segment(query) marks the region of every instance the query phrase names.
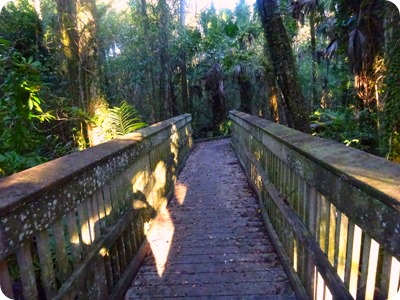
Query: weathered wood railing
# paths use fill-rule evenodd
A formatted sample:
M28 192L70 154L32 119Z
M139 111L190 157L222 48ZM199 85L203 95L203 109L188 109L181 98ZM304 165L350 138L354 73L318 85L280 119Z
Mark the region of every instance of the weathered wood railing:
M389 299L398 293L400 278L400 166L364 152L349 148L337 143L305 134L277 124L235 111L230 111L232 123L232 144L250 181L258 195L264 220L298 296L301 299Z
M72 154L0 180L0 287L8 297L16 299L75 299L92 299L121 298L127 287L144 254L143 245L148 224L160 208L166 205L167 199L172 195L175 178L186 159L192 146L191 116L185 114L140 130L120 138L77 153Z

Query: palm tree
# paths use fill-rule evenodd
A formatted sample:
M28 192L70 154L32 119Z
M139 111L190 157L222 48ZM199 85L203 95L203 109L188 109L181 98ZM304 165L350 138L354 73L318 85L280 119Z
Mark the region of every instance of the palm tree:
M278 8L276 0L257 0L257 4L269 50L271 60L278 83L287 106L287 119L289 126L298 130L309 133L310 129L308 114L309 116L308 106L302 93L298 79L295 60L292 51L288 36L281 17L278 12Z

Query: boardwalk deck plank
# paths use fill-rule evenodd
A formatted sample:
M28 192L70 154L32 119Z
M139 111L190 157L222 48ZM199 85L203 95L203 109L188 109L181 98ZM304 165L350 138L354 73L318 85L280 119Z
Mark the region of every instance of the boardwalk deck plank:
M198 144L189 158L186 166L178 178L175 196L156 224L149 239L151 247L137 275L126 294L125 299L167 298L226 299L295 299L294 294L264 227L255 197L248 185L228 140L222 140Z

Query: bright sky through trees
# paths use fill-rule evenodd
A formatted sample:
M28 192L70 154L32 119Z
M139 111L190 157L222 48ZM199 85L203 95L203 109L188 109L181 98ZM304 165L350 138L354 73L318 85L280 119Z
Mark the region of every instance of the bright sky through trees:
M189 0L188 3L197 5L197 9L205 8L207 7L211 7L211 3L214 3L215 8L218 10L225 8L231 9L233 10L236 5L239 1L237 0ZM255 2L255 0L246 0L247 5L253 5Z

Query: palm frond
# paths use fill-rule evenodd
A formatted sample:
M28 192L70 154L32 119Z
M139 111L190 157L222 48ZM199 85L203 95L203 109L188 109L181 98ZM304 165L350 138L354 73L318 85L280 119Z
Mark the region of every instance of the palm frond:
M366 56L368 43L367 44L367 39L365 35L360 28L356 27L349 34L348 48L348 52L349 58L353 68L353 72L356 74L360 73Z

